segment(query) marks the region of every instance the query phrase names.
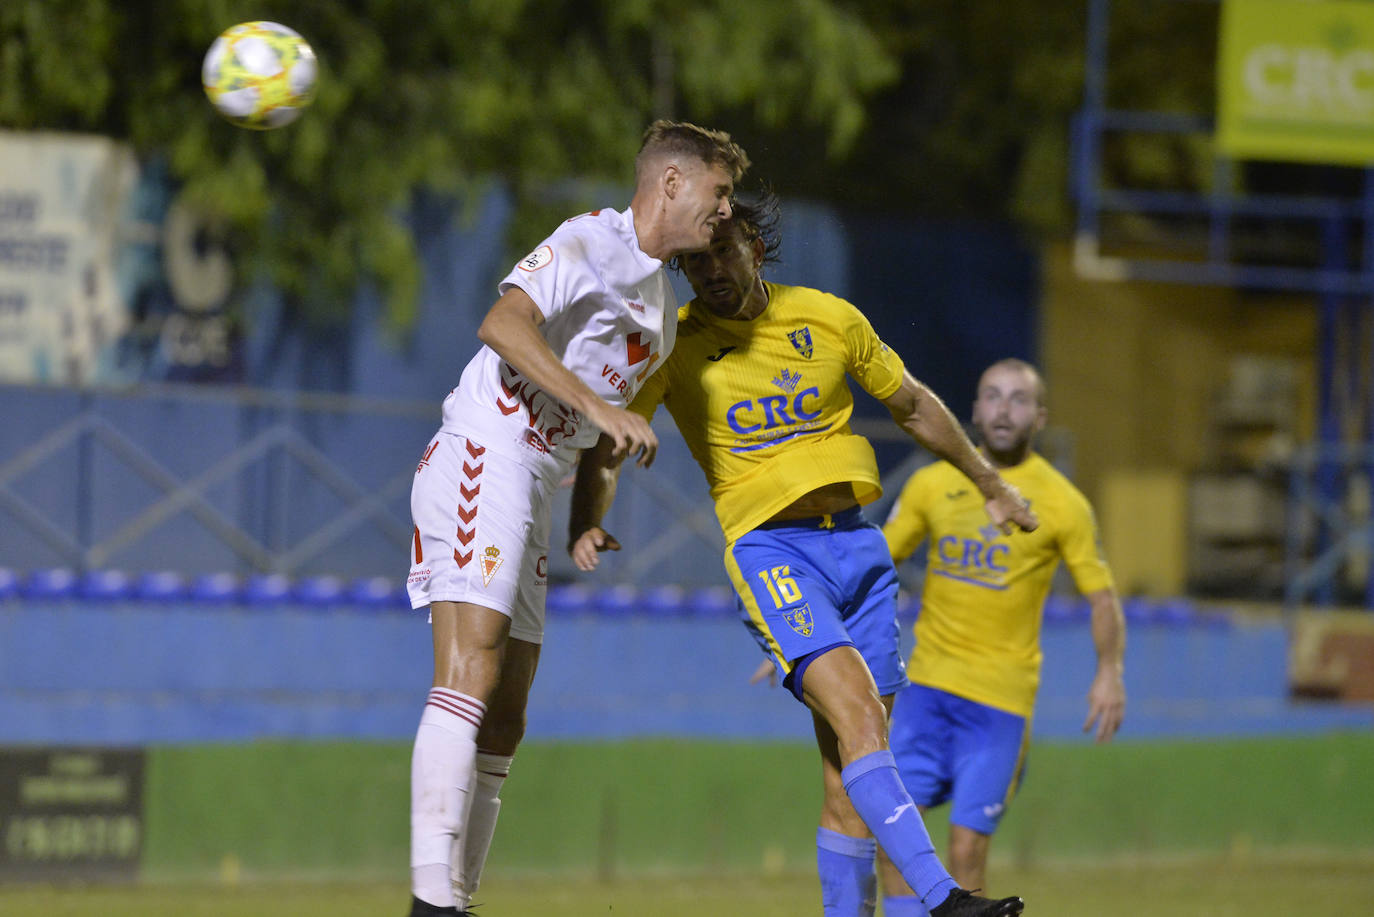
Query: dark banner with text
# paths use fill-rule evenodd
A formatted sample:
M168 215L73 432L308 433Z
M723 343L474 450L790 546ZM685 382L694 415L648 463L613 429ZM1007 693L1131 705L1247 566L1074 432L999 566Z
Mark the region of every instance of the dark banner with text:
M96 749L72 748L0 748L0 882L87 880L128 881L136 878L143 839L143 790L145 757L143 749Z

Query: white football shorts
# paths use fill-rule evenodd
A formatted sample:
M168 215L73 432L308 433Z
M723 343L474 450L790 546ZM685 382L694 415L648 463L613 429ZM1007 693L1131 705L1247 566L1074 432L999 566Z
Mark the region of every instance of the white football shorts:
M492 452L464 436L440 432L431 440L417 468L411 491L411 511L414 528L407 588L412 607L418 609L437 601L465 602L497 610L511 618L510 637L542 644L547 586L547 564L552 500L545 483L526 467Z

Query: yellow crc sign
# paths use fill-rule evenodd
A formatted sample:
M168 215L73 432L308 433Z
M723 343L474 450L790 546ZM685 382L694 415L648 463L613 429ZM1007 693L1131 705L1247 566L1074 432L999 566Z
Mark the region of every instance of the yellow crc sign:
M1235 158L1290 160L1363 166L1374 165L1374 3L1343 0L1224 0L1219 49L1217 142L1221 152Z

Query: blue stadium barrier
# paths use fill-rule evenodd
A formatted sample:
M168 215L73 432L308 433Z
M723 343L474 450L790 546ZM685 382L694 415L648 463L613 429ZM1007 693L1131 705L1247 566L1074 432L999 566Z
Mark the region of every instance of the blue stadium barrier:
M111 743L230 741L267 737L410 738L429 677L430 638L423 614L409 614L398 583L383 577L331 583L273 582L265 595L286 597L266 603L247 598L237 577L227 573L185 584L189 598L146 600L147 577L133 577L133 592L90 590L106 599L81 598L66 577L10 578L14 591L0 609L0 742ZM810 720L788 695L746 683L761 656L737 619L729 591L654 589L636 593L562 584L550 588L546 646L529 710L530 737L579 739L663 735L806 739ZM1281 619L1257 620L1179 600L1134 603L1125 664L1129 706L1122 738L1235 735L1374 727L1374 711L1367 707L1305 703L1289 698L1287 683L1288 632ZM1033 728L1038 738L1078 740L1096 660L1085 601L1065 596L1047 604L1041 693ZM49 599L22 595L20 585L47 590ZM902 639L909 652L912 632L903 626Z

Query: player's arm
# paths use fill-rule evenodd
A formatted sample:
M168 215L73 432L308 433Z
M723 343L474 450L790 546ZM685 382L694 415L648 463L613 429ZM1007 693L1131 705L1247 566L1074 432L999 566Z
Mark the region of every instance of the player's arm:
M1009 534L1013 524L1026 532L1038 527L1038 520L1016 488L1004 481L988 461L979 453L949 410L933 391L905 371L897 391L883 400L895 422L921 445L937 456L951 463L969 478L984 496L988 513L994 524Z
M1096 726L1095 739L1098 743L1109 741L1119 728L1124 717L1125 693L1123 678L1124 667L1125 627L1124 617L1119 600L1114 589L1108 588L1090 592L1086 595L1091 611L1091 630L1097 657L1097 670L1088 694L1089 710L1083 728L1084 733Z
M634 455L639 465L647 467L652 463L658 444L656 435L643 418L610 404L595 394L587 384L562 364L538 330L545 318L529 294L517 286L510 286L490 309L477 332L478 338L545 392L582 413L600 430L613 441L614 454L619 457Z
M568 550L578 568L586 572L594 571L599 563L599 553L606 550L621 550L618 541L601 527L600 523L612 505L616 491L621 460L614 455L614 442L604 433L594 446L583 451L575 476L570 509Z
M905 483L882 528L882 532L886 541L894 564L901 564L914 553L926 536L927 528L917 475L913 474Z

